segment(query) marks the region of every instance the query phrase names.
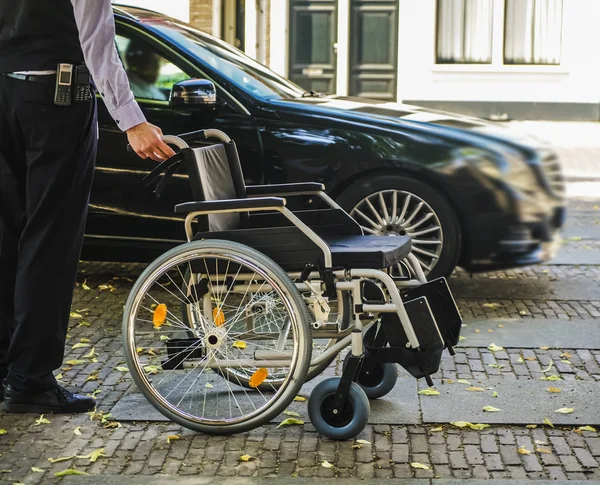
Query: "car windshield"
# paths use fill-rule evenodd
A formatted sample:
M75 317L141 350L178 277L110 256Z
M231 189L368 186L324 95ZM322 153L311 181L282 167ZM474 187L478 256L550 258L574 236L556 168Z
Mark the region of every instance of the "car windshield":
M280 76L224 41L199 32L188 26L171 20L162 19L158 22L151 22L152 26L175 43L192 53L237 87L253 95L268 99L294 98L301 97L305 90L286 79Z

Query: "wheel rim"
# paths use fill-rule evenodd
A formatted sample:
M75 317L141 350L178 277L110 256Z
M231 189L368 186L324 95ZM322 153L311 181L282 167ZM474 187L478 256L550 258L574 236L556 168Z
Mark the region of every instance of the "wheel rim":
M331 426L340 428L346 426L351 422L354 415L354 407L351 399L348 397L345 402L343 409L338 411L337 413L334 413L334 408L335 394L333 393L324 398L321 404L321 415L326 422Z
M137 292L128 320L127 341L127 358L130 370L142 384L142 389L164 408L187 421L209 425L229 425L243 422L267 412L288 390L306 344L298 340L300 322L298 309L293 305L291 296L278 279L251 260L233 252L215 250L201 254L191 251L172 260L158 268L146 278L145 284ZM289 333L280 350L273 344L265 349L292 356L289 364L269 368L269 376L262 381L267 387L271 378L278 383L270 391L248 390L221 377L207 365L211 359L239 362L243 360L251 360L256 350L265 348L265 340L284 331ZM219 274L206 268L208 279L229 282L220 290L211 285L211 297L203 302L219 301L222 317L208 316L202 307L202 297L196 297L194 312L200 325L191 329L178 318L178 306L189 305L188 278L185 273L198 258L211 262L218 268L217 260L225 270ZM270 305L270 312L257 323L253 321L254 328L261 329L254 336L243 338L248 332L243 325L249 304L242 297L237 307L228 275L235 280L239 274L252 274L248 282L266 290L261 292ZM197 363L191 370L167 369L164 364L173 359L165 342L171 339L189 339L189 330L196 332L196 342L181 344L172 354L184 354L188 362L196 359ZM167 301L166 321L158 329L153 323L156 305ZM239 379L250 379L262 366L258 362L254 365L235 369ZM220 325L215 322L220 318L224 321Z
M412 240L412 253L418 260L426 275L430 273L439 261L443 246L443 230L438 216L429 204L416 194L406 191L390 189L376 192L361 200L352 210L350 215L356 219L366 234L394 236L409 236ZM406 274L406 266L398 265L397 271L401 274Z

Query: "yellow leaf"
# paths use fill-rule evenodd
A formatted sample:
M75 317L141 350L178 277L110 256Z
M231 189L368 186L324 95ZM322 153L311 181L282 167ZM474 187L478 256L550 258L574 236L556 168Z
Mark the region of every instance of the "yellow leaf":
M91 325L89 322L83 321L79 323L78 326L79 327L85 326L88 327Z
M484 412L497 412L501 410L492 406L487 405L482 408Z
M523 364L524 364L524 360L523 357L519 357L517 361L518 363Z
M56 463L72 460L73 459L77 457L74 455L72 456L64 457L60 457L55 459L51 458L48 458L48 461L53 464Z
M475 331L474 329L475 333L480 333L480 329L475 329Z
M561 391L561 389L554 387L551 387L547 388L547 391L551 393L560 393Z
M246 462L256 459L252 456L247 454L240 456L240 461Z
M84 280L83 284L82 282L82 289L88 291L92 289L86 284L87 280Z
M540 372L544 373L549 372L553 366L553 361L550 361L550 363L547 368L541 370L543 371Z
M540 350L549 350L549 347L547 346L544 346L540 347Z
M418 462L411 462L410 464L412 468L419 469L429 470L430 468L429 466Z
M2 435L7 434L7 430L5 429L0 429L0 435Z
M564 353L560 354L560 357L563 358L569 359L573 357L572 356L571 354L567 352L562 352Z
M519 310L519 314L523 316L525 316L529 315L529 312L525 311L526 310L521 310L520 312Z
M573 412L575 411L574 408L564 407L565 408L560 408L554 411L557 413L566 414L574 413Z
M205 388L212 389L215 387L210 383L206 382L208 383L205 383Z
M74 469L68 469L58 472L53 473L57 477L61 477L69 475L88 475L88 473Z
M462 336L460 336L459 339L459 341L462 341L466 340L466 337Z
M482 306L486 308L496 309L499 308L503 307L503 305L496 303L484 303Z
M440 395L440 392L435 389L429 388L419 391L418 390L418 394L430 396L436 396Z
M358 443L364 445L368 445L372 444L372 443L366 440L362 439L358 439L357 441L356 439L356 443Z
M491 351L493 352L500 351L504 350L504 348L493 343L491 343L487 348Z
M254 372L252 376L250 377L249 382L250 387L255 388L257 387L265 381L268 376L268 370L265 368L259 368L258 370Z
M120 423L116 421L107 421L103 426L104 429L120 428L122 427L121 423Z
M458 379L457 382L463 384L469 385L472 384L468 381L464 379Z
M506 367L505 366L500 364L496 364L492 363L494 364L488 364L488 367L501 369L502 368Z
M99 379L98 375L98 371L93 371L92 374L91 374L86 378L84 382L93 381L95 381Z
M551 381L558 381L562 378L557 375L550 375L548 376L547 376L540 378L540 380Z
M92 348L88 353L83 356L83 358L90 358L90 359L94 357L95 355L95 347L92 347Z
M517 450L519 454L527 455L532 453L530 452L532 451L527 450L524 445Z
M155 328L159 328L165 323L167 315L167 308L166 304L160 303L155 309L153 313L153 324Z
M545 448L538 447L537 449L536 447L536 452L541 453L545 453L550 454L551 452L551 451Z
M159 366L155 365L148 365L144 367L144 371L149 374L156 375L154 374L158 374L159 370L161 370L161 368Z
M31 467L31 471L35 473L44 473L45 471L43 469L36 467Z
M170 338L169 337L165 335L161 335L160 338L161 341L168 341Z
M554 428L554 426L550 419L546 417L545 417L543 421L543 423L553 428Z
M439 432L443 431L443 427L439 426L441 427L432 428L428 431L433 432Z
M530 424L525 426L527 427L525 428L533 429L537 428L537 425L535 424Z
M321 467L322 466L326 468L333 468L333 465L326 460L325 460L321 463Z
M129 369L126 367L122 366L119 366L115 367L116 370L120 372L129 372Z
M283 412L283 414L294 417L302 417L296 412L287 410Z
M43 424L49 424L51 423L48 419L44 418L44 417L43 413L35 422L36 427L37 426Z
M582 426L577 428L573 431L580 433L584 431L596 432L597 431L594 427L590 426Z
M225 318L223 310L219 307L215 307L213 310L213 318L215 325L219 327L224 325L225 321Z
M98 458L102 456L106 456L104 453L104 448L103 448L95 450L87 455L77 455L77 458L84 459L89 459L89 461L93 463L97 461Z
M71 312L70 314L70 318L76 319L80 319L84 317L80 314L76 312Z
M560 361L562 362L561 363L569 365L573 364L572 363L570 360L564 359Z
M454 382L454 380L452 379L443 379L443 382L446 384L453 384Z
M74 435L81 436L82 432L81 434L80 428L82 427L79 426L77 427L73 430Z
M167 438L167 443L170 443L171 441L180 439L180 436L176 435L169 435Z
M361 449L362 447L363 446L359 444L355 444L350 447L353 449Z
M454 422L449 423L460 428L469 427L470 429L477 430L481 430L490 427L490 425L488 424L474 424L469 422L461 421L458 421Z
M485 390L484 388L478 387L469 387L465 389L466 391L477 392L484 392Z
M65 363L71 366L75 366L83 364L86 364L86 361L82 360L74 359L72 360L66 361Z
M276 427L278 428L283 426L296 425L302 425L306 423L303 420L295 418L288 418L284 420Z
M89 339L85 338L80 338L80 342L85 343L89 343L90 341Z
M295 396L293 401L302 402L306 401L306 398L302 396Z
M59 374L55 376L55 377L57 381L61 381L63 379L63 375L64 374L60 373Z
M242 341L235 341L234 343L233 341L232 347L240 349L246 349L247 347L247 346L246 342Z
M500 328L503 328L505 326L502 324L498 324L499 329Z
M496 398L498 397L498 393L499 392L495 391L492 393L492 397Z

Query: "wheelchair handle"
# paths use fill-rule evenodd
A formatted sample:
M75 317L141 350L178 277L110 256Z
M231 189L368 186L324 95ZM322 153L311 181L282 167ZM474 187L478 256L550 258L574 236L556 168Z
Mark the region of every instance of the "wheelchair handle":
M181 149L190 148L186 140L197 138L202 136L206 139L213 137L219 139L222 143L227 143L231 142L230 137L225 133L219 130L213 129L208 129L206 130L199 130L192 132L181 134L176 136L172 135L166 135L162 136L162 139L165 143L174 145ZM133 149L130 144L127 144L126 148L128 152L132 153Z

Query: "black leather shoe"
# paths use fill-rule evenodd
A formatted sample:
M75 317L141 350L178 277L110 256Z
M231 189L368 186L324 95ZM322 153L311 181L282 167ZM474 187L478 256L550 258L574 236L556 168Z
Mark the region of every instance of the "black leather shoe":
M28 393L17 391L9 385L5 387L4 396L4 408L5 412L16 413L34 413L38 414L57 413L77 413L90 411L94 409L96 405L96 400L90 397L72 393L59 386L47 391L39 393Z

